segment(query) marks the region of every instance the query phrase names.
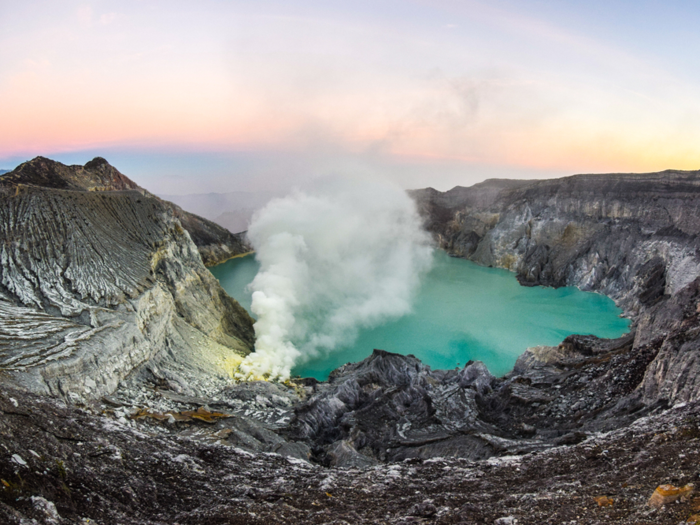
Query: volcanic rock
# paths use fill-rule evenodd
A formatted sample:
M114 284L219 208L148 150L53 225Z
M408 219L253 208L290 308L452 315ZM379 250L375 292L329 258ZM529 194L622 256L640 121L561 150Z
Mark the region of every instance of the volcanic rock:
M205 265L209 266L217 264L237 255L251 251L251 247L242 234L234 234L215 223L186 211L173 203L160 199L138 185L120 172L101 157L97 157L83 166L75 165L67 166L61 163L42 157L38 157L25 163L0 178L0 186L15 188L18 193L26 185L44 188L80 191L112 192L133 190L158 201L164 206L170 209L173 215L188 233L200 252Z
M12 525L31 522L46 523L53 504L57 523L117 523L121 525L218 523L225 524L313 523L402 524L418 519L432 523L482 525L508 516L522 525L571 523L676 525L692 514L692 502L686 501L656 509L645 504L661 478L681 487L695 481L700 453L700 406L695 402L640 419L632 425L602 434L593 434L580 444L550 448L520 456L504 455L475 461L452 456L359 467L329 468L294 457L246 451L225 430L197 420L169 424L143 420L120 419L107 405L98 403L77 407L54 398L0 386L0 522ZM614 506L600 507L592 499L603 494L614 500ZM19 454L28 465L22 466L11 461L12 454ZM215 425L235 425L235 418L225 418Z
M193 391L205 376L224 384L230 381L230 370L253 346L252 320L244 309L226 294L202 262L202 257L170 205L146 192L99 157L82 166L67 166L39 157L0 177L0 366L13 382L31 390L77 401L99 398L115 391L121 384L142 385L155 378Z
M230 374L253 343L252 319L221 288L202 263L210 252L212 261L248 248L214 249L229 242L195 218L147 193L99 158L83 166L64 166L39 157L0 179L0 516L5 523L196 523L497 523L651 523L676 525L698 510L689 500L659 507L645 505L660 481L685 489L697 481L700 452L700 236L700 180L695 172L573 177L551 181L492 181L443 193L430 189L411 193L438 243L451 254L510 269L524 285L576 286L610 295L633 321L630 333L613 341L573 334L557 346L528 348L507 376L494 378L481 362L470 362L462 370L433 370L413 357L376 350L368 359L336 369L326 382L300 379L286 383L235 383ZM614 505L594 504L602 495Z
M668 484L658 485L648 502L648 505L658 508L681 499L684 500L688 499L694 492L694 484L689 484L682 487L678 487Z

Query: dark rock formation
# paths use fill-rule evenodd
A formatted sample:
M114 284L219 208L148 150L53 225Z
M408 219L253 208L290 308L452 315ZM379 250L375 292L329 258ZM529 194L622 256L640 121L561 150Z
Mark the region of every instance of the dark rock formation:
M460 457L475 460L498 455L534 452L565 444L577 443L598 432L624 427L638 418L669 407L669 396L645 394L645 374L665 343L658 341L634 347L635 333L616 340L602 340L592 336L570 336L558 347L540 347L529 349L518 360L513 371L504 378L494 378L481 362L468 363L462 370L432 370L414 358L378 351L360 363L346 365L333 373L327 382L315 385L313 395L298 407L286 434L293 439L309 443L318 462L332 466L358 466L411 458ZM685 362L673 363L670 375L678 375ZM700 326L696 315L685 324ZM684 391L698 390L689 384Z
M42 157L37 157L30 161L23 163L0 179L3 186L29 185L47 188L69 190L102 191L143 190L139 186L122 174L101 157L97 157L83 166L67 166L61 163Z
M564 523L678 525L696 511L697 499L671 504L657 510L646 503L658 485L669 482L679 486L698 481L698 461L700 457L700 408L696 403L670 410L607 434L595 435L576 445L577 437L565 438L562 446L519 456L505 456L476 461L460 458L411 459L397 463L366 468L327 468L292 457L245 452L233 438L238 422L229 426L195 419L153 426L144 419L126 419L119 408L107 405L77 407L2 386L0 396L0 522L10 525L91 523L130 525L161 524L255 524L288 523L331 524L424 523L473 525L515 523L522 525L560 524ZM598 506L595 497L612 499L612 505Z
M412 356L403 356L375 350L373 355L360 363L347 365L333 372L328 382L317 385L317 392L298 409L289 434L296 439L310 442L315 445L319 461L332 466L358 466L389 461L398 461L413 457L426 458L440 456L451 456L485 458L494 454L494 449L488 439L499 431L480 417L478 406L480 398L490 392L494 379L482 363L471 363L462 370L433 371Z

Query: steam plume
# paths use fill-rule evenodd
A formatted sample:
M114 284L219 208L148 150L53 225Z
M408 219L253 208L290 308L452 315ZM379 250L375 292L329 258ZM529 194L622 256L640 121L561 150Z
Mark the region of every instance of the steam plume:
M305 192L298 191L285 198L273 200L254 217L248 233L261 266L252 284L252 311L257 315L255 352L246 358L240 367L243 377L267 376L273 379L288 379L293 366L343 345L352 344L360 328L375 326L408 313L421 277L430 267L432 249L412 201L401 189L381 182L337 180Z

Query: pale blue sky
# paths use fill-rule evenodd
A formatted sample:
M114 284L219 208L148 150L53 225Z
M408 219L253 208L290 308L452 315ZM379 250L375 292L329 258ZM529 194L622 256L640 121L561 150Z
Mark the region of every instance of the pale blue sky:
M68 162L82 163L99 154L153 192L174 193L285 188L324 174L362 172L385 176L407 187L468 185L488 177L548 177L583 172L634 171L700 168L700 124L699 3L683 1L424 1L197 1L0 1L0 169L40 154Z

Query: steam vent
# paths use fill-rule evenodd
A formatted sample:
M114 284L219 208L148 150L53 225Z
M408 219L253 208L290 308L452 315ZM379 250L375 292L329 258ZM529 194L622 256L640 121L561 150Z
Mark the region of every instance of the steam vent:
M206 267L257 249L262 225L247 238L152 195L99 157L82 166L69 166L39 156L0 177L0 514L2 523L99 524L441 523L488 524L592 523L663 524L694 523L700 500L695 491L700 481L700 343L700 173L676 170L642 175L584 175L544 181L493 180L444 192L429 189L409 191L409 206L429 232L415 246L431 246L482 265L510 269L523 286L572 286L610 296L631 320L630 332L615 340L582 334L567 336L559 345L524 348L511 372L496 378L480 360L449 370L432 369L413 356L376 350L363 361L340 366L325 381L295 377L275 381L243 376L240 365L256 354L254 319L224 290Z

